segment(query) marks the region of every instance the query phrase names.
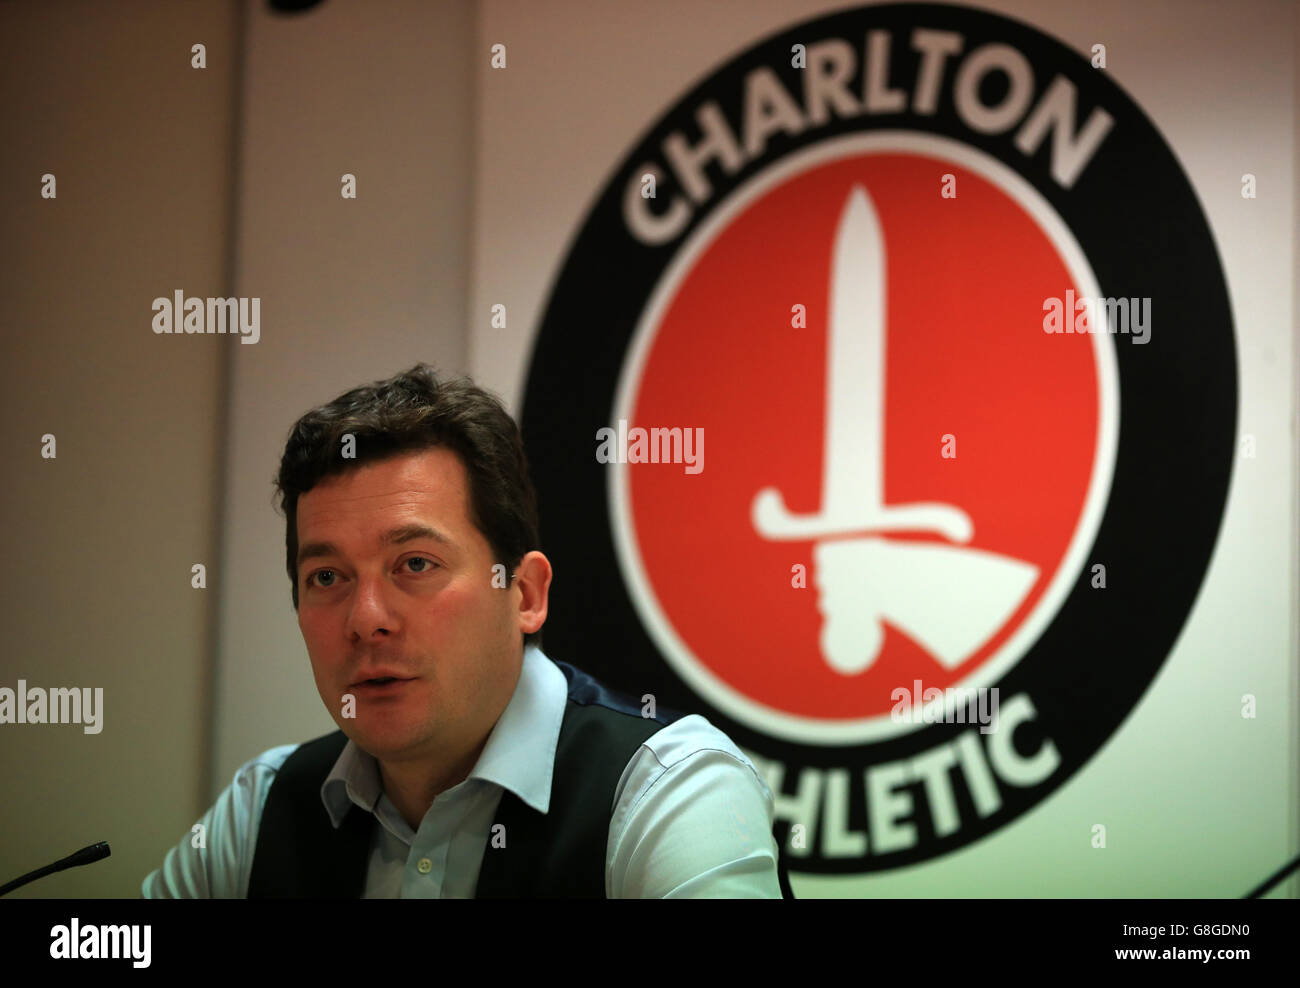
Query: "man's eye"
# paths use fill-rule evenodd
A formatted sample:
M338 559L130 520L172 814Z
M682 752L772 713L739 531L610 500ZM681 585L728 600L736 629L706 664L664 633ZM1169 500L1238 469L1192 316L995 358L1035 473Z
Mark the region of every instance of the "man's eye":
M326 582L321 582L321 578L327 575L333 578L334 571L327 569L322 569L317 571L307 578L307 583L309 586L313 584L313 581L317 581L315 585L327 588L334 585L332 581Z
M436 568L438 564L431 560L425 557L411 557L404 561L407 564L416 563L425 564L411 571L415 573L424 573L429 572Z

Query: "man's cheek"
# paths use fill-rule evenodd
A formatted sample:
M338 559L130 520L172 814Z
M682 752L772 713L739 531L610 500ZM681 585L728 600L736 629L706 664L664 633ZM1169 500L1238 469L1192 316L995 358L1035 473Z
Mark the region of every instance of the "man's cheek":
M441 626L445 628L454 629L459 625L472 621L479 606L479 597L466 587L447 587L438 596L436 606L428 611L429 623L435 628Z
M298 614L298 625L305 641L310 647L320 640L323 623L321 615L316 609L301 605Z

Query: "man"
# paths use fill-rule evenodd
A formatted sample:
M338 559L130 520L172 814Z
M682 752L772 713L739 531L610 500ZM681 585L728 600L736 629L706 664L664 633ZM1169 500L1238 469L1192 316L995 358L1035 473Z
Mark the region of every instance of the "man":
M698 715L643 717L640 705L539 649L553 571L539 544L535 499L518 428L497 400L466 380L441 381L423 364L388 380L352 390L297 421L283 454L276 486L286 518L286 561L294 602L319 694L340 730L315 741L273 748L244 765L202 820L205 848L187 835L142 885L145 897L781 897L786 887L773 834L773 795L732 741Z

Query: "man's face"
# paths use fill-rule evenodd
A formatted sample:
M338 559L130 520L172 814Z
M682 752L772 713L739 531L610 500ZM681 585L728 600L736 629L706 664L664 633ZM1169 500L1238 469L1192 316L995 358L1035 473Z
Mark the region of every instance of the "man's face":
M432 449L367 465L321 483L300 497L297 513L299 621L320 695L341 730L364 750L382 760L399 761L425 759L482 742L506 706L518 680L523 655L517 586L494 587L491 545L469 519L468 477L459 457L447 449ZM355 717L344 717L344 694L355 696ZM380 686L363 680L390 675L403 681Z

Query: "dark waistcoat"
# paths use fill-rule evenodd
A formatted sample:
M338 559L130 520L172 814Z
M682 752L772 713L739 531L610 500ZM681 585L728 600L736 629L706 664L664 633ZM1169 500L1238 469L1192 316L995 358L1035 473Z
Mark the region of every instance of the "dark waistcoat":
M577 668L557 661L568 682L568 696L557 746L548 813L539 813L507 789L503 791L480 867L475 898L560 897L604 898L608 832L615 790L625 768L643 742L682 715L660 707L656 718L646 718L632 698L611 690ZM369 862L371 834L378 821L363 808L351 804L340 828L334 829L320 795L321 787L348 740L338 731L301 745L286 759L269 791L261 817L247 894L248 898L357 898L363 894ZM780 833L778 870L783 897L791 898L784 858L784 833ZM504 833L506 847L494 847L493 834Z

